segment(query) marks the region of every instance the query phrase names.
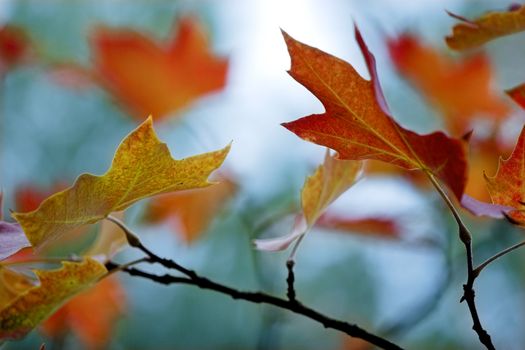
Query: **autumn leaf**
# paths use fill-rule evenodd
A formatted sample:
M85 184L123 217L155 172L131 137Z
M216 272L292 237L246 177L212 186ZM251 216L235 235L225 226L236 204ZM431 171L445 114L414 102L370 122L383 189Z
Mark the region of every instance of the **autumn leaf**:
M191 243L199 237L208 228L216 214L227 202L233 195L237 188L237 184L231 178L224 175L220 175L214 178L217 183L210 187L162 195L151 200L146 210L145 220L155 223L168 220L174 227L175 232L180 233L185 242Z
M507 213L507 217L514 223L520 225L525 225L525 187L523 183L525 176L525 126L521 132L515 147L509 158L505 160L500 159L499 166L495 176L491 177L485 175L488 190L490 194L493 203L497 205L506 206L516 209Z
M109 260L128 244L127 239L125 234L119 226L109 220L105 220L100 223L100 228L95 240L83 255L93 257L100 261L104 261L105 262ZM120 220L124 220L124 211L112 213L110 214Z
M39 205L48 197L54 193L63 190L67 187L67 184L59 182L48 188L38 187L34 185L30 184L25 185L17 187L15 191L14 196L15 206L17 211L22 212L32 211L38 208Z
M6 304L0 304L0 340L13 339L21 338L46 318L67 300L71 297L94 283L107 272L106 268L98 262L89 258L80 263L68 262L63 262L63 266L59 269L55 270L34 270L37 277L40 282L38 286L26 290Z
M199 155L180 160L173 159L166 145L158 140L152 125L151 117L125 138L117 150L110 168L106 174L99 176L84 174L79 177L73 186L48 198L34 211L27 213L13 213L14 217L20 224L33 246L38 247L78 227L97 222L113 212L123 210L139 200L153 195L187 189L205 187L211 184L206 180L210 174L221 165L229 150L229 146L217 151Z
M104 349L109 341L114 331L116 322L125 310L125 293L123 288L116 276L105 278L89 289L82 292L75 296L65 304L47 320L41 324L40 329L48 336L54 338L58 338L70 331L78 337L86 349Z
M312 227L327 207L343 193L355 183L360 173L362 166L360 162L337 159L337 155L333 155L327 150L323 164L317 168L313 175L307 178L302 190L301 197L302 208L308 227Z
M18 27L10 25L6 25L0 28L0 72L4 72L8 69L23 61L28 56L30 49L30 41L24 30Z
M259 239L254 241L255 249L270 251L275 251L287 249L290 244L303 235L312 227L330 204L355 183L360 173L362 166L361 162L338 159L336 155L331 155L329 151L327 150L323 164L318 167L313 175L307 178L303 186L301 194L302 214L297 217L290 233L286 235L279 237L267 239Z
M445 38L446 43L451 49L458 50L465 50L477 47L497 38L516 33L525 30L525 4L517 7L513 6L507 11L494 12L489 12L474 20L468 20L456 15L450 14L454 17L463 21L455 25L452 30L452 34Z
M420 90L424 97L438 109L445 118L448 127L455 135L461 135L471 128L470 122L476 117L500 119L508 114L509 108L505 102L492 88L494 82L492 69L487 56L480 54L458 60L454 60L423 44L411 35L404 35L396 39L389 40L388 45L389 53L396 68L404 77Z
M28 290L38 285L38 280L33 276L22 273L0 263L0 309L9 304Z
M157 120L165 118L172 113L177 113L203 95L222 89L225 85L228 66L227 60L215 56L212 52L203 29L195 19L183 18L178 23L174 38L161 46L149 38L135 31L100 28L95 33L92 41L95 69L97 74L104 84L125 106L129 107L137 119L142 120L144 115L153 114Z
M437 132L427 135L419 135L400 126L390 116L377 79L373 58L356 29L356 35L367 62L373 81L364 80L350 64L315 48L302 44L285 33L284 35L292 61L290 75L320 99L326 110L325 114L311 115L283 125L301 138L337 150L341 159L374 159L388 162L409 170L419 169L440 179L453 191L457 198L461 198L466 184L466 167L465 146L462 140L449 138L443 132Z
M511 97L518 105L525 109L525 84L521 84L517 86L506 91L507 95Z

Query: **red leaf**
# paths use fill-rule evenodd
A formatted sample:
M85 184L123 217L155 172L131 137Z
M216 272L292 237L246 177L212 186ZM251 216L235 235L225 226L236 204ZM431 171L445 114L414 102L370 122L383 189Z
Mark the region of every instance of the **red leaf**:
M525 126L521 132L515 147L510 157L506 160L500 159L498 170L494 177L485 176L490 195L494 204L515 208L506 215L514 224L525 225L525 188L524 184L525 174Z
M419 169L440 179L453 191L457 198L461 198L466 184L466 170L465 145L462 140L449 138L443 132L437 132L427 135L419 135L400 126L386 113L387 108L382 98L382 94L374 69L371 71L372 81L367 81L358 74L351 65L324 52L296 41L287 34L283 32L292 61L290 75L320 99L327 113L308 116L282 125L303 139L332 148L338 152L341 159L375 159L391 163L409 170ZM363 44L362 47L366 57L371 55ZM372 62L370 56L367 61Z

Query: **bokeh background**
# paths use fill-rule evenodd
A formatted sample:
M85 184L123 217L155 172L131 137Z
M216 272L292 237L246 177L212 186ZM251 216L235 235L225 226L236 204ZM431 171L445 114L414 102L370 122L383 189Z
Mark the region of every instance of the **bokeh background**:
M3 73L0 91L0 185L5 193L4 214L17 207L15 192L32 187L46 193L60 184L70 185L81 172L104 174L121 139L138 125L137 119L103 87L92 84L77 86L79 76L64 74L73 84L57 77L57 67L65 63L91 68L93 55L88 39L97 25L134 29L160 43L169 41L179 20L191 14L207 31L213 53L230 61L226 86L221 90L204 96L187 107L154 124L176 158L218 149L233 140L232 150L223 167L238 188L196 239L190 242L169 221L150 223L145 219L148 203L144 201L127 210L126 221L153 251L176 260L206 276L242 289L263 290L283 296L285 289L285 262L289 252L270 253L253 250L252 239L288 234L299 206L299 193L305 178L323 160L324 148L301 140L279 124L324 110L318 100L288 76L289 60L280 27L301 41L349 61L365 78L369 75L352 34L356 22L377 59L380 78L395 118L403 125L418 132L430 132L444 127L439 113L416 90L397 74L387 52L386 40L408 32L448 55L443 39L456 21L445 13L445 9L470 17L511 4L503 1L356 1L274 0L174 1L0 0L0 23L21 27L31 40L31 56ZM298 298L331 316L354 322L382 334L411 349L480 349L466 305L459 304L465 273L463 250L456 236L456 226L434 192L416 187L404 177L376 174L366 176L330 208L331 212L352 218L377 217L396 222L397 234L316 228L304 239L297 256L296 274ZM113 323L107 349L360 349L364 346L308 320L268 306L255 305L187 286L163 286L121 275L123 311ZM499 349L522 349L525 338L525 254L518 251L491 265L476 283L479 314ZM525 35L514 35L485 45L495 72L495 89L503 91L524 81ZM504 222L476 218L464 213L475 234L475 250L480 261L521 238L523 232ZM52 338L37 329L23 340L4 344L4 349L37 349L44 341L49 349L75 349L89 346L73 333ZM508 100L511 116L503 128L510 143L516 138L525 115ZM138 255L126 249L114 259L125 263ZM93 302L91 313L98 314L103 306ZM79 252L87 242L70 242Z

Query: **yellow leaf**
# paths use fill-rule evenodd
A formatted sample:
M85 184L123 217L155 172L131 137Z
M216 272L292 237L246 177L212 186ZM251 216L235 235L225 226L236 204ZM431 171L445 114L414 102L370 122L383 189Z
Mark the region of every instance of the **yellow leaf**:
M145 122L125 138L117 150L110 168L102 177L84 173L78 178L73 186L48 198L34 211L27 213L13 213L14 217L21 225L32 245L38 248L47 242L83 225L94 223L106 217L112 212L123 210L139 200L157 194L188 189L205 187L211 184L207 180L208 176L222 164L229 150L229 146L217 151L198 155L180 160L176 160L172 158L166 144L159 142L152 125L152 120L150 116Z
M452 30L452 34L446 37L445 40L449 48L456 50L464 50L474 48L484 44L487 42L503 36L510 35L525 30L525 5L513 6L507 11L499 11L489 12L474 20L470 21L456 15L451 15L463 21L455 25Z
M11 339L16 339L22 337L54 312L59 307L71 297L98 281L100 277L107 273L107 269L103 265L96 261L89 258L80 263L64 262L60 269L52 270L36 270L34 271L40 282L38 286L29 289L19 295L8 304L4 306L0 309L0 340Z
M336 155L331 155L327 150L325 157L324 163L318 167L313 175L307 178L302 190L302 205L305 218L309 227L313 226L315 222L328 206L344 192L355 183L362 167L360 162L356 161L336 159Z
M108 220L101 222L99 232L97 233L97 237L93 243L87 251L83 253L83 256L88 256L97 258L100 261L107 261L119 252L122 248L126 246L127 242L126 236L120 227L114 223ZM124 220L124 212L112 213L112 216L120 220Z
M30 276L19 272L12 269L4 265L0 264L0 309L1 309L12 302L15 299L22 293L34 287L38 282L34 276Z
M286 235L274 238L254 240L255 249L266 251L278 251L287 249L291 244L305 234L316 222L330 204L355 183L362 169L362 162L353 160L347 160L337 159L337 154L331 155L328 149L325 156L324 163L317 168L313 175L307 178L302 190L301 197L303 213L297 217L290 233Z

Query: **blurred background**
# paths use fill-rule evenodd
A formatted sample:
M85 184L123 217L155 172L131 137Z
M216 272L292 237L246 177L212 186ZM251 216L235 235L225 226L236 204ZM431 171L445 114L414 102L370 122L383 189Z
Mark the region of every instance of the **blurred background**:
M174 1L0 0L0 23L17 31L2 35L0 107L0 186L4 192L4 215L9 219L9 210L32 211L45 196L72 184L80 173L104 174L120 141L152 112L156 130L176 159L217 149L233 141L232 149L217 179L224 182L219 189L142 201L126 211L125 220L158 255L170 257L206 276L236 287L284 296L287 252L261 252L254 249L251 240L288 234L300 209L300 191L305 178L322 162L325 148L301 140L279 124L324 110L319 101L286 73L290 62L279 28L299 40L348 61L367 79L369 74L353 37L356 23L377 59L380 79L395 119L407 128L423 133L444 129L455 135L437 102L426 97L392 59L398 38L405 34L454 63L480 53L487 56L491 69L490 86L506 118L498 124L497 138L502 150L476 169L480 178L484 169L493 176L499 154L508 156L525 116L502 92L524 81L525 36L519 34L494 41L477 52L460 55L447 50L443 39L457 21L447 15L444 9L471 18L490 10L503 10L512 2L443 0L421 1L274 1ZM298 298L328 315L355 323L411 349L480 349L466 305L459 304L465 277L464 253L456 234L456 226L435 193L411 177L375 163L367 165L366 175L329 208L327 215L307 236L297 254L296 273ZM5 344L3 349L36 349L44 342L51 349L367 349L365 345L303 318L268 306L251 304L188 286L163 286L121 274L96 296L79 303L81 310L34 331L23 340ZM521 349L525 339L525 253L518 251L491 265L476 283L478 310L498 349ZM476 218L463 212L475 235L474 248L479 262L521 238L523 232L502 221ZM174 97L165 91L160 55L170 49L185 57L178 62L190 88L179 82L183 102L164 106L161 101ZM494 123L477 110L471 124L480 145L485 145ZM92 227L77 240L70 240L63 254L84 252L101 228ZM127 249L113 259L125 263L138 255ZM144 57L124 54L130 46L146 49ZM484 200L488 195L472 184L471 195ZM131 73L134 79L120 79L118 72ZM200 61L212 66L208 72L198 66ZM434 61L422 61L425 68L433 69ZM175 44L183 36L188 42Z

